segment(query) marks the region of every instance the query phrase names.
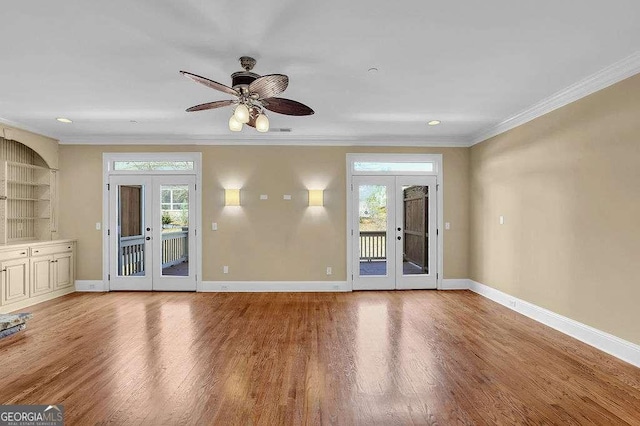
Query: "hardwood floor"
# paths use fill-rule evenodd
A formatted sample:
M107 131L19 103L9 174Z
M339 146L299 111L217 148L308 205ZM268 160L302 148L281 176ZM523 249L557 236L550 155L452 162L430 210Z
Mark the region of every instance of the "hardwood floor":
M33 307L34 318L26 331L0 341L0 404L64 404L68 425L104 424L195 425L218 424L335 424L346 425L443 424L640 424L640 370L470 292L402 291L392 292L322 293L136 293L74 294Z

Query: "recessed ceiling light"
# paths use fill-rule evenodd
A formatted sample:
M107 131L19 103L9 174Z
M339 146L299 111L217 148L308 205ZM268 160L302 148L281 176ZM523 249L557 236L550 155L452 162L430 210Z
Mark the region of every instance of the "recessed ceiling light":
M433 126L435 126L441 124L441 121L437 120L433 120L428 122L428 125Z
M56 118L57 121L64 123L72 123L72 120L66 118L62 118L63 117L59 118Z

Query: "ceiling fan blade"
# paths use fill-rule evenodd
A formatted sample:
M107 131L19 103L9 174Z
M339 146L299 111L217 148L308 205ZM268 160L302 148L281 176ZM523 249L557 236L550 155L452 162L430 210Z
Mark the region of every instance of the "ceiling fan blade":
M232 104L236 101L230 100L222 100L220 101L216 101L202 104L191 107L186 110L188 112L200 111L205 110L214 109L227 106Z
M270 98L285 91L288 85L288 76L280 74L272 74L260 77L253 81L249 86L249 92L257 94L260 99Z
M281 98L272 97L272 98L263 99L261 102L265 108L273 112L287 115L298 116L312 115L314 112L311 108L299 102L287 99Z
M211 88L231 95L238 96L238 92L232 88L225 85L206 78L201 76L184 71L180 71L184 76L196 82L204 85Z
M249 122L246 123L246 125L250 126L255 128L256 126L256 121L257 117L253 116L250 115Z

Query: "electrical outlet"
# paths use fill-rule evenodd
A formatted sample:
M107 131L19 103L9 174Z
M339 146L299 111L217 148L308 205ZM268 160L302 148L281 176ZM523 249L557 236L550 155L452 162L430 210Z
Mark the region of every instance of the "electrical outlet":
M91 289L95 289L95 284L89 284L89 288Z
M222 285L221 288L222 291L228 291L229 288L228 285Z
M445 222L445 230L450 230L450 224L449 222Z
M291 195L285 194L284 196L283 194L283 199L286 200L290 200L292 199Z
M266 200L268 199L268 195L266 194L261 194L260 196L260 200Z
M326 275L332 275L332 267L328 266L326 269Z
M516 307L516 301L514 300L509 300L509 307L514 308Z
M229 272L229 267L225 265L224 267L223 265L223 272L224 274L228 274Z
M339 291L337 290L339 290L339 286L338 284L334 284L333 286L333 290Z
M101 230L101 224L100 222L96 222L95 227L96 230Z

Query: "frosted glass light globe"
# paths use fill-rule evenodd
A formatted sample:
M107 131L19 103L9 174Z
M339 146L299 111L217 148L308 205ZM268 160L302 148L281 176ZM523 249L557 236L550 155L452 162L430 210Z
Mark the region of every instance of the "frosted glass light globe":
M249 110L246 105L242 104L239 104L236 108L234 114L235 119L240 123L244 124L248 123L250 119Z
M256 130L259 132L268 132L269 128L269 121L267 116L263 114L261 114L257 117L256 122Z
M229 120L229 129L234 132L238 132L242 130L243 124L241 123L236 120L235 115L234 116L233 114Z

